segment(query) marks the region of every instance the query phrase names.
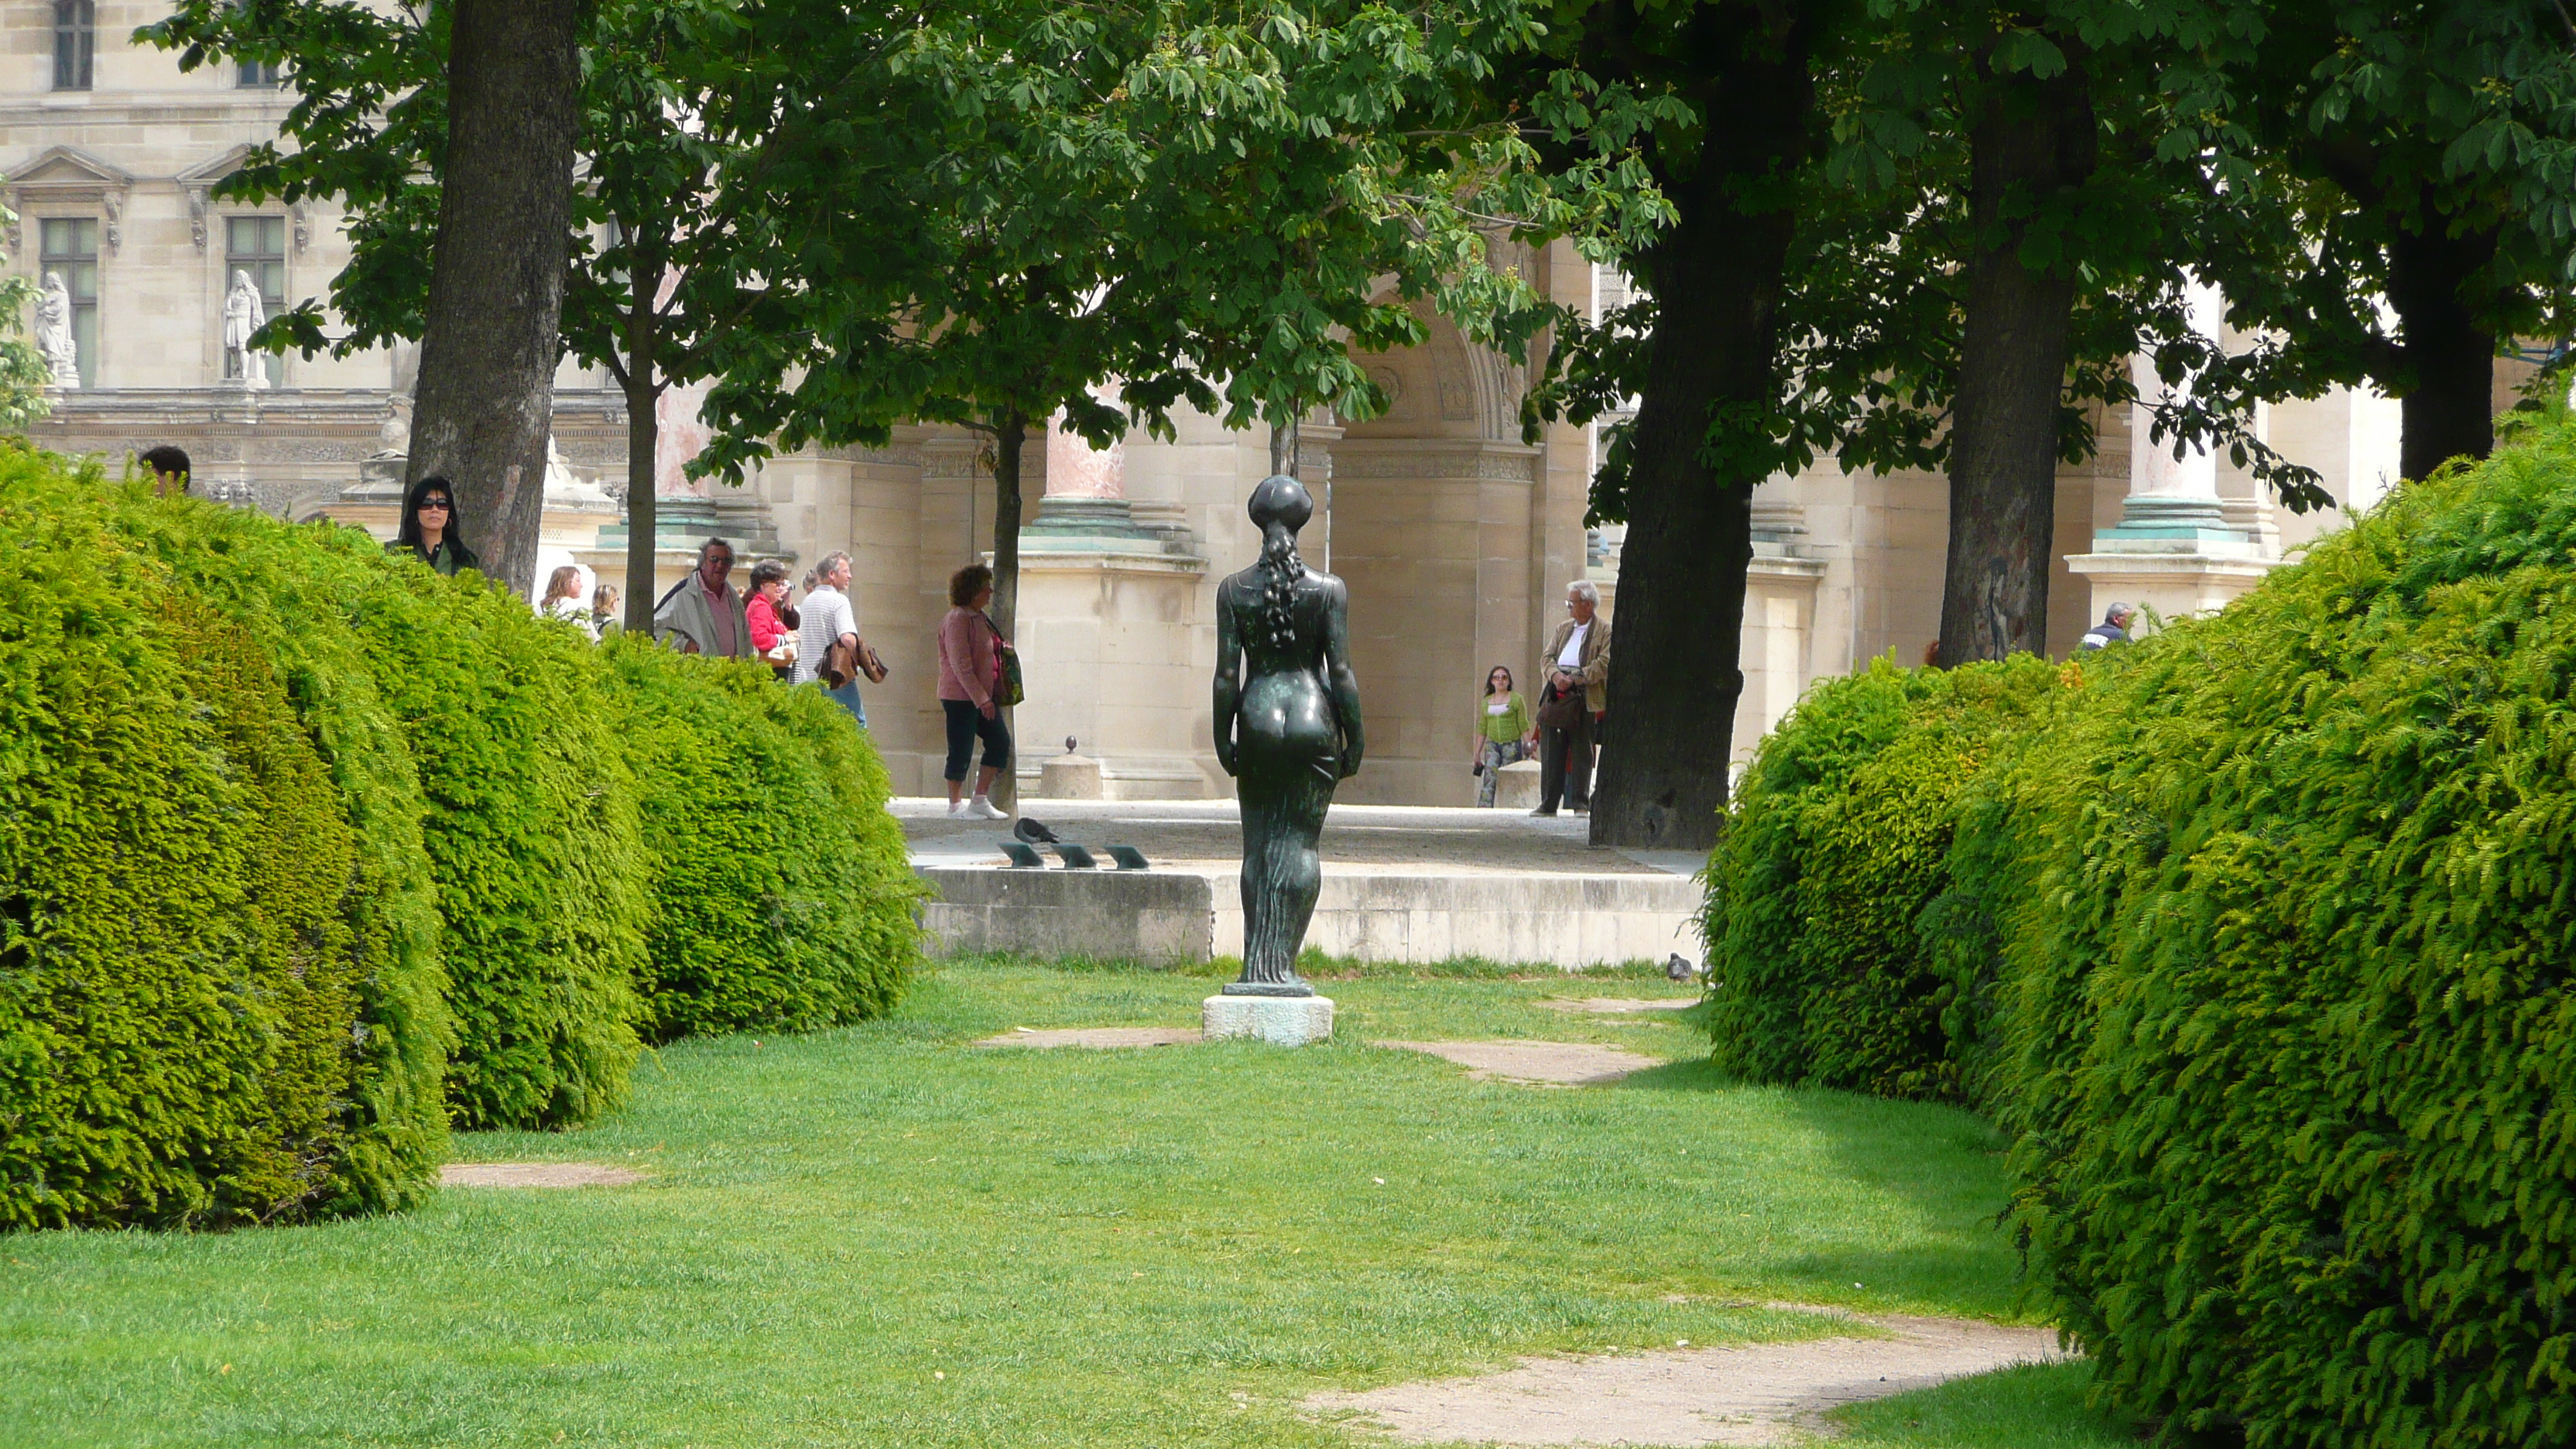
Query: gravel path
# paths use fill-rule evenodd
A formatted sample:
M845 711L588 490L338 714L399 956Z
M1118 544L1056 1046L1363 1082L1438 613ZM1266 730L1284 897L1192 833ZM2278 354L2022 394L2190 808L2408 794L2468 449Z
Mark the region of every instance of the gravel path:
M1372 1045L1427 1053L1471 1068L1470 1080L1502 1079L1561 1085L1598 1085L1614 1082L1634 1072L1665 1064L1662 1059L1617 1047L1588 1044L1535 1041L1495 1041L1475 1042L1379 1040Z
M1839 1406L1932 1386L1946 1380L2018 1364L2061 1359L2053 1331L1960 1320L1885 1316L1853 1319L1889 1333L1885 1338L1835 1337L1794 1343L1658 1350L1642 1354L1528 1359L1513 1369L1485 1376L1400 1385L1365 1392L1316 1394L1303 1402L1309 1413L1359 1412L1361 1427L1381 1430L1406 1443L1468 1442L1512 1446L1768 1446L1792 1444L1817 1428L1816 1415Z

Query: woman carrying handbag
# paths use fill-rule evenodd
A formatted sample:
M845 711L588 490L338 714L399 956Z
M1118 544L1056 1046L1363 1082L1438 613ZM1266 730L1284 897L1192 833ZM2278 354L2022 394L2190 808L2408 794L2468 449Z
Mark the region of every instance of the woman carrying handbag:
M938 631L939 673L937 690L945 718L948 750L945 771L952 817L1010 818L989 800L990 786L1012 759L1011 739L1000 712L1023 698L1017 656L986 613L993 595L993 570L979 563L960 568L950 579L951 606ZM962 798L970 756L979 737L985 746L971 801Z

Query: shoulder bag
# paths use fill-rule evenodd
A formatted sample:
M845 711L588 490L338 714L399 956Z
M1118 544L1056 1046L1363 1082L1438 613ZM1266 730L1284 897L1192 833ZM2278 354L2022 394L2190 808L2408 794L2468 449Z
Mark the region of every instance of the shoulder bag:
M1536 723L1541 727L1560 730L1573 728L1582 716L1584 699L1580 688L1570 692L1559 691L1552 681L1546 686L1542 699L1535 712Z
M995 654L995 678L992 694L997 708L1011 708L1024 701L1026 696L1020 662L1013 647L1006 642L988 615L979 614L993 635Z

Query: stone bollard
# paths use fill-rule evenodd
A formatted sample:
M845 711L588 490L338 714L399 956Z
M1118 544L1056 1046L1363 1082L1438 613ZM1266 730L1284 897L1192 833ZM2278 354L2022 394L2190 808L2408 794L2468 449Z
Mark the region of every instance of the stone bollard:
M1527 760L1504 766L1497 772L1496 807L1523 810L1535 809L1539 802L1540 765L1536 760Z
M1066 800L1101 800L1105 798L1101 765L1096 759L1068 753L1044 761L1041 766L1038 795L1044 798Z

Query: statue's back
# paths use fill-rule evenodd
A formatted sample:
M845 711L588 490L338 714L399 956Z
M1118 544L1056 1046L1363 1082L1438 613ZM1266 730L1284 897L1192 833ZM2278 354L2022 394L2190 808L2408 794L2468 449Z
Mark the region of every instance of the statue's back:
M1342 593L1338 580L1308 572L1287 583L1274 600L1272 576L1258 565L1227 578L1219 590L1220 607L1228 610L1243 652L1243 676L1238 719L1241 774L1248 789L1260 789L1259 776L1278 771L1301 773L1320 769L1327 788L1335 777L1342 740L1326 676L1325 648L1331 611Z

